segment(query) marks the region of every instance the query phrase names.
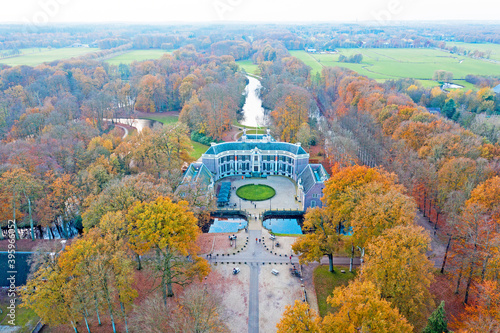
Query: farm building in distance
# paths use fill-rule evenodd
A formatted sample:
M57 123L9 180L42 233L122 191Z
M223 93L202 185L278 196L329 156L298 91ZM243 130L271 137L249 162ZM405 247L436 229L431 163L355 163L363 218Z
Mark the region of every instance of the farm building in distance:
M322 207L321 199L325 181L330 177L322 164L309 164L309 154L302 148L300 143L295 144L275 141L268 132L266 135L248 135L245 130L241 138L234 142L215 143L202 155L201 162L191 164L185 173L180 186L180 193L183 186L192 186L196 183L207 191L214 192L214 183L226 177L250 178L265 178L273 176L284 176L292 180L296 186L296 193L289 193L292 200L296 197L298 201L302 203L304 211L309 207Z

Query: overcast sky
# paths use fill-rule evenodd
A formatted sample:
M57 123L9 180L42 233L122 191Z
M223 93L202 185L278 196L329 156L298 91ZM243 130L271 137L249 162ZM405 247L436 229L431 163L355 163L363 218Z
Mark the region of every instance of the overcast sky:
M456 0L179 0L175 1L169 0L3 0L0 13L0 22L4 23L13 22L48 23L69 22L138 22L165 23L188 22L221 22L225 21L248 22L271 22L364 21L377 21L382 22L413 20L499 20L500 4L499 0L476 0L472 1Z

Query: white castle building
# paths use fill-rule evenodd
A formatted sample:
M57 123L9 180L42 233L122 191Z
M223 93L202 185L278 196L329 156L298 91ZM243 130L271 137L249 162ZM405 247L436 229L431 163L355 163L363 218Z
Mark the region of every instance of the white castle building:
M268 130L266 135L248 135L245 129L242 137L237 142L212 143L211 147L202 155L202 163L192 163L185 173L181 185L188 186L195 182L203 184L208 191L213 191L215 182L226 177L235 176L250 178L255 177L266 178L270 176L284 176L290 178L297 186L297 193L290 193L292 201L296 195L306 211L308 207L322 206L321 199L324 182L330 177L321 164L309 164L309 154L302 148L300 143L295 144L275 141L271 136Z

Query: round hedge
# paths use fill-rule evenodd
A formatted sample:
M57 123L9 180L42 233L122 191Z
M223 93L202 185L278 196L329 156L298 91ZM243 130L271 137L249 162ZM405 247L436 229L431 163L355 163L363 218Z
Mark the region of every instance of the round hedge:
M235 193L241 198L246 200L255 201L260 201L267 200L275 196L275 190L271 186L259 184L249 184L239 187Z

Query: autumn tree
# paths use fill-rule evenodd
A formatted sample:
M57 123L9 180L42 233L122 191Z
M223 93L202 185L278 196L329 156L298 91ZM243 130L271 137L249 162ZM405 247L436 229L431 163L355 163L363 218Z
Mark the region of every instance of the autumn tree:
M8 220L12 219L14 222L14 229L17 240L19 239L19 235L17 227L18 223L18 219L22 218L23 212L27 210L30 224L31 234L32 241L35 239L34 230L33 214L35 201L41 197L42 193L43 184L41 180L35 177L22 168L17 168L4 172L0 178L0 200L7 204L3 205L0 205L0 216L6 217L2 220Z
M340 231L342 225L347 228L352 227L355 232L352 240L355 245L360 247L363 255L365 245L370 239L377 236L385 229L395 225L412 223L414 204L412 200L402 194L402 187L395 185L396 176L382 170L361 166L352 166L343 168L336 164L332 170L332 174L325 186L323 201L325 214Z
M165 93L165 78L160 75L153 75L149 74L142 77L139 84L138 88L139 92L137 98L135 106L137 110L145 112L158 112L162 110L166 107L167 101L167 97Z
M224 133L230 129L232 123L236 118L236 110L237 106L236 102L231 95L230 95L226 86L221 84L209 84L203 90L201 96L202 98L201 103L204 113L203 113L206 125L207 133L208 135L216 140L222 140Z
M475 185L476 163L474 160L467 158L454 158L449 160L442 166L438 172L438 202L442 207L451 193L457 191L467 191L467 185L471 186Z
M298 131L296 135L296 141L301 143L302 146L307 150L310 146L311 142L314 138L314 134L312 133L311 128L308 123L302 123L300 126Z
M426 315L433 302L428 288L433 279L432 271L433 267L426 254L429 249L430 238L421 227L413 226L397 226L387 230L380 236L373 240L367 247L366 261L363 267L362 280L372 282L380 291L383 298L387 300L416 327L420 326L421 321Z
M392 307L391 303L381 297L381 293L377 287L371 281L362 281L357 279L349 283L347 287L339 287L335 289L332 295L328 297L327 302L338 310L333 313L326 315L323 321L323 326L324 332L352 333L369 331L370 332L413 332L413 327L401 313L397 309Z
M471 193L470 199L467 202L467 204L476 204L480 205L484 208L488 215L488 217L496 221L496 223L500 223L500 202L498 199L500 196L500 178L498 175L487 180L476 187Z
M363 249L376 237L380 235L386 230L399 225L406 226L414 225L416 206L413 200L409 197L401 193L400 187L394 186L386 191L377 183L373 183L365 186L360 190L360 195L363 200L359 200L351 215L351 219L347 224L353 227L353 231L352 242Z
M454 234L456 239L454 249L455 254L453 263L455 264L457 277L456 293L458 294L462 278L466 278L466 285L464 303L468 302L470 289L474 280L479 279L483 280L487 270L489 261L500 246L494 223L488 216L485 207L475 202L468 202L460 217L453 223Z
M111 118L112 114L111 109L111 98L106 92L101 90L93 92L83 103L81 107L82 113L87 119L91 120L92 123L101 133L105 128L104 118Z
M135 171L147 172L158 178L162 177L168 180L172 186L178 184L181 176L180 171L182 164L186 161L192 160L189 154L192 148L188 134L188 129L184 124L180 123L169 125L157 126L152 129L145 128L131 139L121 144L117 149L118 153L123 153L126 161L136 165Z
M278 333L300 333L304 332L319 333L323 332L321 323L321 319L315 311L309 307L309 303L295 300L294 306L286 305L285 310L280 320L276 326Z
M283 141L288 142L294 142L302 124L307 124L309 115L309 100L306 96L302 95L294 95L286 96L278 105L275 110L271 112L271 116L273 119L277 136Z
M500 328L500 289L497 281L485 281L477 286L477 292L478 298L470 304L466 305L465 310L455 324L458 333L470 333L497 332Z
M329 261L329 268L330 272L334 272L333 261L333 256L343 248L343 237L337 229L337 225L333 223L326 213L324 208L309 208L306 214L303 225L304 230L310 231L302 237L298 238L296 242L292 245L293 252L300 253L299 259L301 263L307 263L316 261L320 261L323 256L327 254Z
M153 270L160 282L163 298L166 305L167 297L173 296L173 284L186 285L196 277L202 277L208 274L210 268L205 260L197 256L196 240L200 232L194 214L187 209L188 202L173 203L170 198L158 197L155 201L148 203L138 202L131 207L127 217L130 222L128 226L131 242L135 244L142 243L145 249L152 251L153 259Z
M47 324L54 326L58 326L70 323L76 333L78 332L76 327L77 323L83 316L82 308L79 299L85 291L85 289L73 289L74 283L67 283L70 277L60 266L57 262L56 254L54 252L45 264L40 266L20 291L20 295L23 302L21 306L28 308L35 312ZM76 293L80 296L75 297Z
M456 293L459 293L462 277L467 276L466 295L466 300L468 300L469 290L474 280L479 279L482 281L486 278L489 279L497 277L500 270L498 259L500 244L498 235L499 211L498 196L500 192L500 184L499 177L493 177L477 186L471 193L470 199L466 201L465 205L462 209L461 213L454 221L452 225L453 234L456 240L452 249L452 263L456 267L455 271L457 276Z
M156 180L153 176L143 173L135 175L126 176L121 179L113 179L107 185L98 195L89 195L85 200L86 209L82 216L84 228L89 229L99 224L103 216L107 213L121 211L126 213L131 206L137 201L146 202L152 201L161 195L167 195L171 193L170 187L163 182Z
M78 196L78 188L74 185L72 176L68 174L59 175L59 176L49 171L46 176L48 188L48 192L44 197L40 199L39 205L42 225L49 226L53 223L58 227L61 235L66 238L69 238L70 234L69 229L69 223L74 220L78 213L78 209L80 204L80 200ZM59 229L59 221L61 221L61 225Z
M108 310L112 323L113 331L116 332L115 324L117 313L121 313L125 320L125 324L127 327L125 308L130 305L137 295L137 291L132 286L134 281L132 261L129 256L127 247L124 239L119 239L113 232L104 232L98 228L92 228L81 238L71 244L66 251L62 253L59 263L63 270L75 279L79 279L82 289L91 291L89 299L95 301L96 305L95 309L98 316L98 304L103 304ZM116 301L119 305L119 311L115 305Z
M358 165L342 168L336 164L333 169L330 177L325 184L324 195L322 200L324 204L325 209L329 216L337 222L349 221L350 217L360 198L359 195L353 198L352 196L358 194L358 190L369 183L375 182L380 184L382 188L387 189L395 184L396 178L395 174L390 174L380 169L370 168L366 166L358 166ZM353 195L347 195L346 195L349 191Z

